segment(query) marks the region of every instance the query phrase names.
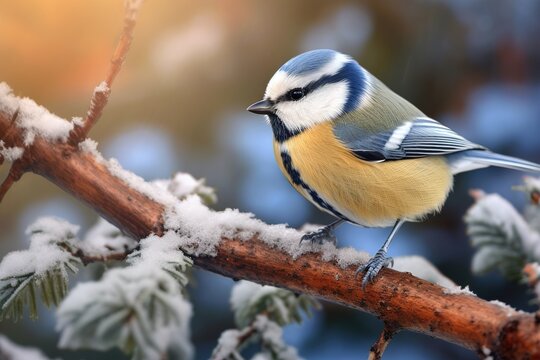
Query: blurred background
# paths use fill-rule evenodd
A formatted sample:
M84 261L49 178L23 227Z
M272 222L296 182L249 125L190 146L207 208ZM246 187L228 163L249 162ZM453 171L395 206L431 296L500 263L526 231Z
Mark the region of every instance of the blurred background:
M289 57L314 48L332 48L352 55L374 75L425 112L469 138L496 151L540 162L540 2L533 0L409 0L405 6L401 0L353 1L262 1L232 0L191 2L155 0L144 3L129 56L112 90L111 101L90 136L99 142L104 156L117 158L123 166L148 179L167 178L177 171L190 172L218 190L218 209L233 207L252 212L269 223L287 223L296 228L307 222L326 223L332 219L319 212L292 189L280 173L273 159L271 130L262 119L243 110L252 102L259 100L270 77ZM6 81L19 96L28 96L63 117L84 116L94 87L104 78L112 51L120 32L124 4L120 1L27 0L19 2L0 0L0 81ZM521 209L526 199L510 187L521 183L522 174L506 170L491 169L458 176L454 191L442 212L421 224L406 224L391 248L391 256L419 254L428 258L448 277L486 299L498 299L524 310L534 309L525 285L508 282L498 272L479 277L471 275L470 262L473 252L464 231L462 217L472 202L467 191L473 187L500 193ZM284 335L305 359L364 359L383 325L371 316L326 302L323 310L299 326L288 326ZM97 220L94 212L40 177L27 174L8 194L0 207L0 255L29 246L23 230L41 215L57 215L82 226L81 234ZM227 298L234 281L198 269L190 289L195 313L191 328L197 359L207 359L221 331L234 326ZM0 332L21 344L41 347L50 357L95 359L104 357L102 353L61 351L56 348L58 337L54 329L54 310L41 309L39 321L0 322ZM476 355L444 342L413 333L399 333L389 347L384 359L476 359ZM341 243L374 253L390 230L368 230L346 225L337 232ZM83 271L77 279L89 280L93 269ZM118 351L111 351L106 358L124 358ZM8 168L5 164L0 170L3 178Z

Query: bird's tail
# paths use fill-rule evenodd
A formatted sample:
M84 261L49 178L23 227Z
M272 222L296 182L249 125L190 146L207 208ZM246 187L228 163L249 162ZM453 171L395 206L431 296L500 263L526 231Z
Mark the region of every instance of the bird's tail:
M459 157L454 159L454 164L451 163L455 173L457 173L484 167L493 166L528 172L536 172L540 173L540 165L532 162L509 156L499 154L488 151L478 150L471 150L458 153Z

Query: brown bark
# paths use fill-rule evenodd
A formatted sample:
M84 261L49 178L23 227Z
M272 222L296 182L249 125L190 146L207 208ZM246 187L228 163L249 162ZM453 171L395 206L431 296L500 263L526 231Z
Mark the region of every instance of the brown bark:
M220 243L217 257L194 257L195 264L202 268L236 279L245 279L264 284L269 284L308 294L376 315L393 329L406 329L422 333L452 342L482 354L482 348L490 349L495 358L508 359L540 359L540 335L538 318L534 314L519 313L466 294L446 294L443 288L410 275L389 269L383 269L374 282L362 291L359 279L355 279L355 267L343 269L334 263L322 261L319 254L308 254L294 260L288 255L263 243L255 237L247 242L236 239L225 239ZM89 206L127 234L135 238L141 238L151 233L161 234L163 229L162 216L163 207L130 187L112 174L89 153L82 152L70 144L51 143L37 137L32 146L26 149L27 169L48 179ZM8 146L16 146L21 136L21 130L10 125L11 114L0 113L0 139Z

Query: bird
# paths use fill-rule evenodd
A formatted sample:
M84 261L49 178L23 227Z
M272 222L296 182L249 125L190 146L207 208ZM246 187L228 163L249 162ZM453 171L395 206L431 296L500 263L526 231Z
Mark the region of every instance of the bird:
M404 223L422 221L429 215L440 211L453 187L454 175L473 170L493 166L535 173L540 172L540 165L517 158L498 154L470 141L439 122L429 117L408 101L391 90L350 56L331 49L317 49L295 56L280 67L268 82L263 99L250 105L247 110L253 113L265 116L273 132L273 151L280 170L296 190L319 209L337 218L332 223L315 231L304 234L300 241L323 242L328 241L337 242L333 232L341 224L346 222L365 227L393 227L377 253L356 270L356 276L363 273L362 288L373 282L380 270L392 264L392 258L387 255L390 244Z

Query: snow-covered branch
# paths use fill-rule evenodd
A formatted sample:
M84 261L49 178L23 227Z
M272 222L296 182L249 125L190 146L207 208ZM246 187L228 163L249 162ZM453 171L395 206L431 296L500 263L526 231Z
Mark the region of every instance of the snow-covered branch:
M477 351L486 348L501 358L518 358L523 355L540 356L540 335L536 330L535 317L531 314L520 313L502 306L488 302L462 291L448 289L419 279L409 274L387 269L382 270L376 281L363 291L354 273L358 263L367 259L367 255L350 249L336 249L330 244L319 247L299 243L300 232L280 225L267 225L251 216L234 210L212 211L201 202L200 197L187 196L183 201L159 185L145 182L140 178L122 169L116 162L104 160L96 151L95 144L88 140L76 147L65 142L52 143L40 132L34 137L32 145L24 150L33 159L28 170L43 176L90 206L129 237L141 239L151 234L173 236L184 253L190 255L195 265L237 279L244 279L285 288L297 293L303 293L371 313L398 329L409 329L453 342ZM17 146L30 130L19 124L42 120L37 113L24 114L15 127L10 126L14 109L5 104L13 101L16 107L22 102L5 91L0 98L0 138L7 147ZM168 240L152 237L153 241L159 242Z

